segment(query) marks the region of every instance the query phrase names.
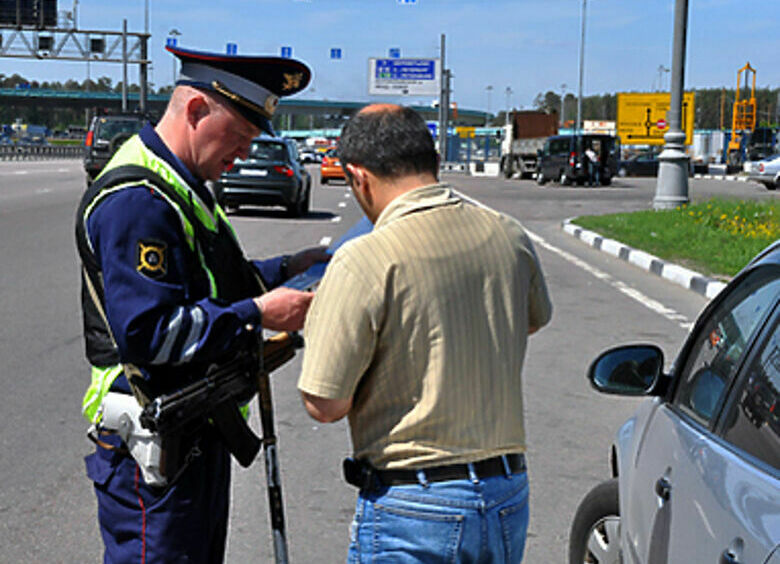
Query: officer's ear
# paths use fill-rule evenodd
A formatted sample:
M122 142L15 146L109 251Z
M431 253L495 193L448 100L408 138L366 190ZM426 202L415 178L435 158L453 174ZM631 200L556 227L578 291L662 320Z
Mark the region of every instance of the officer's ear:
M201 121L211 113L211 109L207 99L202 94L198 93L189 98L186 103L186 114L188 123L192 128L196 128Z

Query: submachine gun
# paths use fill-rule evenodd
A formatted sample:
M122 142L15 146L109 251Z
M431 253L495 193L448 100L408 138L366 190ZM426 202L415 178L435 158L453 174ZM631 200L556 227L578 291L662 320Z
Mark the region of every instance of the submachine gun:
M262 357L259 356L260 346L241 351L229 362L209 368L204 378L173 393L159 396L145 406L138 418L142 427L163 437L173 436L207 418L213 423L226 447L242 466L247 467L252 463L261 447L264 451L270 515L276 563L288 563L279 465L277 457L273 410L269 374L294 357L296 349L303 347L303 339L296 333L282 332L264 341L262 347ZM257 438L240 412L238 406L247 403L257 392L263 437Z

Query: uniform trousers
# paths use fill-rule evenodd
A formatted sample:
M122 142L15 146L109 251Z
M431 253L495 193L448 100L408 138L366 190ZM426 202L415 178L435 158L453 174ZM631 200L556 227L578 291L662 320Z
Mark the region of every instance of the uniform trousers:
M354 519L351 526L348 564L380 563L384 564L441 563L515 563L522 561L529 518L527 473L523 471L510 475L502 475L475 480L463 479L429 483L382 487L372 491L361 490L357 501Z
M211 430L206 432L200 441L190 464L173 483L164 488L149 487L145 483L136 462L128 455L98 447L96 452L85 458L87 474L93 482L98 502L98 519L105 548L104 564L132 563L136 564L167 563L218 563L223 562L227 532L230 482L230 456ZM119 439L114 435L105 439Z

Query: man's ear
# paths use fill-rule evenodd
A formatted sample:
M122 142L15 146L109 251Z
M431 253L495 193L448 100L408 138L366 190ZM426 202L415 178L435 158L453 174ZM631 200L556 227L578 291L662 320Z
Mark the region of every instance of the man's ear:
M188 124L193 128L196 128L201 121L210 114L211 110L205 97L201 95L195 95L188 99L186 103L186 112Z

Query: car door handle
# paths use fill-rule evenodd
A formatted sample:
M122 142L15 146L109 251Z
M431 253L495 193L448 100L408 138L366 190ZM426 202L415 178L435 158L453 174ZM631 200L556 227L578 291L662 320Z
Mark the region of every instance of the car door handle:
M669 480L665 475L657 480L655 487L655 493L664 501L669 501L672 487Z
M741 537L736 537L730 544L721 554L719 561L719 564L740 564L742 561L740 557L744 548L744 542Z

